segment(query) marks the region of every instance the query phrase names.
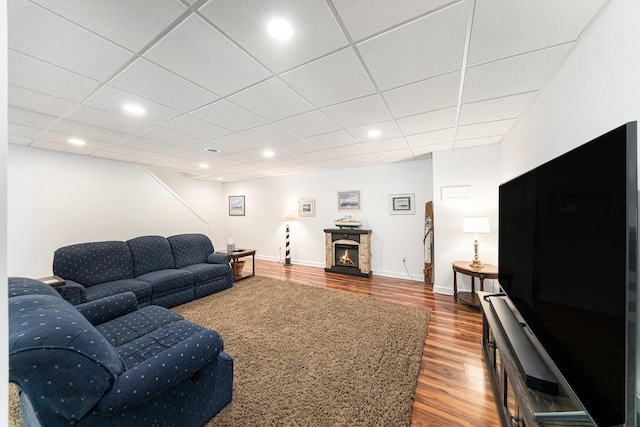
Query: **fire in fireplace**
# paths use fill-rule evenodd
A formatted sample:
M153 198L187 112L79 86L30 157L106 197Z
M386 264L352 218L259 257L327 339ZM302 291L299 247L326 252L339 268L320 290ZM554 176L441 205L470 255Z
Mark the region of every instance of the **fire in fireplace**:
M359 268L358 262L359 256L358 250L359 250L358 245L336 244L335 247L335 265L340 266Z

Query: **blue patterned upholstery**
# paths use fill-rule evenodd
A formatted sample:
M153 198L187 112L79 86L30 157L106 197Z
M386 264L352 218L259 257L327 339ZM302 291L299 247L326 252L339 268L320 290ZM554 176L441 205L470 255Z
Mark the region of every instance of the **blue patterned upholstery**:
M138 310L132 293L112 296L104 300L73 306L43 283L27 279L9 278L9 380L17 385L20 392L21 412L25 426L92 426L202 426L232 400L233 360L223 350L223 341L216 332L184 320L180 315L162 307L148 306Z
M171 307L232 287L233 282L233 272L229 264L231 258L227 255L216 254L210 239L206 235L193 233L172 236L168 238L153 235L136 237L125 242L114 241L82 243L63 247L54 252L53 273L65 279L65 285L55 288L64 298L75 305L130 291L134 293L141 308L150 304Z

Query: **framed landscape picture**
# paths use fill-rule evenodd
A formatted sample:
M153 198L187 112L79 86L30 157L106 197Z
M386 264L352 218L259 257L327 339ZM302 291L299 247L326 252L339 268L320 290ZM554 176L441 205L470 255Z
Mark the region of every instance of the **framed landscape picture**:
M344 191L342 192L338 192L338 211L361 211L361 202L360 191Z
M315 216L315 199L300 199L298 203L298 210L299 208L298 214L301 218L305 216L310 217Z
M415 210L414 193L408 193L404 194L393 194L389 196L390 210L390 214L415 214Z
M241 196L229 196L229 216L245 216L245 196Z

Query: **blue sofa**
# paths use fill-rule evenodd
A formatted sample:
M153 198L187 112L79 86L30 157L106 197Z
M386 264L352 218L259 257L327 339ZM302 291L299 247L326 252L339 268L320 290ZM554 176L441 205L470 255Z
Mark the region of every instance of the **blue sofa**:
M20 395L21 415L25 426L202 426L232 400L233 359L223 351L223 341L217 332L186 321L178 314L166 308L150 305L139 309L135 295L129 292L74 306L65 300L49 286L33 279L9 278L9 380L17 385Z
M225 254L216 254L211 240L204 234L180 234L166 238L162 236L143 236L124 241L109 241L74 244L57 249L54 254L53 265L53 274L66 280L64 285L56 288L64 298L73 304L78 304L129 291L134 293L141 307L152 304L167 307L173 307L231 287L233 283L233 272L230 266L230 256Z

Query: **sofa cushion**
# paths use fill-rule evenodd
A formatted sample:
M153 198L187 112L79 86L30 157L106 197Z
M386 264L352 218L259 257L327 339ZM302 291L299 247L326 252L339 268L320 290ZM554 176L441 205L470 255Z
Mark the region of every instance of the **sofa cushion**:
M188 288L193 287L194 283L194 276L190 271L182 269L166 269L168 270L153 271L137 277L137 279L151 284L153 297L175 292Z
M124 280L118 280L97 285L91 287L86 290L86 300L91 301L112 295L127 292L133 292L138 300L138 304L142 305L151 300L152 288L151 284L137 279L126 279Z
M141 236L127 241L132 253L134 268L134 276L137 277L155 271L176 268L170 244L166 238L161 236Z
M48 295L60 298L61 297L55 289L48 285L40 281L28 278L16 277L12 277L8 279L8 297L11 298L17 296L34 294L32 295Z
M217 277L225 277L230 267L226 264L192 264L194 265L185 266L183 269L190 271L194 274L195 283L207 282Z
M183 317L177 313L162 307L151 305L99 325L95 327L108 341L112 346L117 347L139 338L152 331L176 321L183 320Z
M183 234L171 236L167 238L171 246L176 268L182 268L189 265L203 263L207 263L207 256L215 251L212 242L206 235L194 233L195 234Z
M103 241L77 244L66 246L58 249L54 252L53 269L54 275L79 283L87 287L106 282L125 279L129 279L134 277L133 259L128 245L121 241Z

